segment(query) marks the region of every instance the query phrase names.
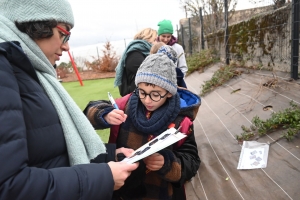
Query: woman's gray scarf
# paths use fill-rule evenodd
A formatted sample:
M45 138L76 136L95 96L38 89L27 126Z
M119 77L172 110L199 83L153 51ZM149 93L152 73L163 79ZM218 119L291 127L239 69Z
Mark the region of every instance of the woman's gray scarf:
M23 33L18 30L13 22L0 14L0 42L13 41L17 41L21 43L21 46L25 53L28 57L35 69L42 86L46 92L55 107L62 125L63 130L67 146L70 164L73 165L89 163L91 159L102 153L106 152L105 146L86 117L57 79L55 70L49 61L39 47L28 35Z

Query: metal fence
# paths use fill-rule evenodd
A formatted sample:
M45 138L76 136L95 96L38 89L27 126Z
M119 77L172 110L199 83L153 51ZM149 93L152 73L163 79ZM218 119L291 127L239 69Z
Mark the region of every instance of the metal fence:
M299 78L298 75L299 71L298 70L300 62L299 55L299 22L300 16L299 18L300 9L299 11L300 5L300 0L292 0L292 20L291 27L292 25L291 32L291 76L293 79L297 79Z
M290 71L292 79L298 79L298 67L300 63L299 56L299 0L292 0L292 2L286 2L283 0L264 0L260 6L251 9L236 11L232 14L227 12L226 6L223 14L223 23L219 22L220 28L210 33L204 21L208 21L209 16L203 16L201 8L199 10L199 18L191 18L181 21L181 26L178 32L179 36L179 41L183 46L187 54L189 55L207 48L214 49L218 52L220 58L228 64L231 61L242 61L246 66L254 65L270 69L284 71ZM224 0L224 6L227 5L227 0Z

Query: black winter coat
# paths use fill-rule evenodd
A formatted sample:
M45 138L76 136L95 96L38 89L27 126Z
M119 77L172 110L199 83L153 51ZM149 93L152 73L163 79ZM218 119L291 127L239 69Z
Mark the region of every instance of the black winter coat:
M111 199L114 184L111 171L107 164L92 164L78 165L70 167L68 157L67 150L62 128L56 110L41 86L34 69L26 55L23 52L18 42L5 42L0 44L0 199L51 199L55 200L62 199L66 200L75 199Z
M146 57L142 52L138 51L131 51L133 52L129 52L126 58L124 71L122 77L122 85L119 86L119 92L122 97L134 91L136 87L135 82L136 72L137 74L138 69ZM184 75L181 70L177 67L176 66L177 82L177 86L187 88L186 84L184 80Z
M125 62L125 66L124 71L122 77L122 85L119 86L119 92L121 96L124 96L134 91L136 87L135 83L135 79L137 71L140 66L146 57L142 52L138 51L131 51L133 52L129 52L126 58Z

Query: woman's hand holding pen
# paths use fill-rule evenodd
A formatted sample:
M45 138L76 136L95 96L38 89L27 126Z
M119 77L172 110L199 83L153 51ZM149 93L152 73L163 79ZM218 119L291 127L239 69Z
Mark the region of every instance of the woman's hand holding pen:
M108 124L113 125L119 125L124 122L125 122L127 118L127 114L125 114L123 110L113 109L115 110L113 110L106 115L105 114L104 118Z

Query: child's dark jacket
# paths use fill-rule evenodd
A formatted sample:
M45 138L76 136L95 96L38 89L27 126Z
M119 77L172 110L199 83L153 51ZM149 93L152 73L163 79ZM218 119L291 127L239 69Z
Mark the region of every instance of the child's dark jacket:
M184 127L187 131L183 133L188 135L184 140L173 145L158 152L164 157L164 165L160 170L152 172L146 174L143 161L140 162L139 169L133 172L129 179L127 179L124 186L116 194L120 195L124 199L141 199L145 198L156 199L172 199L173 190L181 188L186 181L191 179L196 174L200 164L200 159L198 154L197 145L195 141L194 131L192 122L195 118L201 103L200 98L191 92L185 89L178 88L178 93L174 96L168 99L166 103L152 113L150 119L146 119L146 110L139 98L134 94L125 96L116 100L120 107L124 107L124 111L128 116L126 121L117 128L108 124L103 117L113 109L109 101L94 101L90 102L84 111L87 116L95 128L98 129L111 127L112 129L110 141L114 135L116 139L117 148L123 147L136 149L166 130L171 123L175 123L175 129L182 125L183 120L189 121L189 123L184 122L184 126L188 125L190 127ZM139 180L139 184L132 184Z

